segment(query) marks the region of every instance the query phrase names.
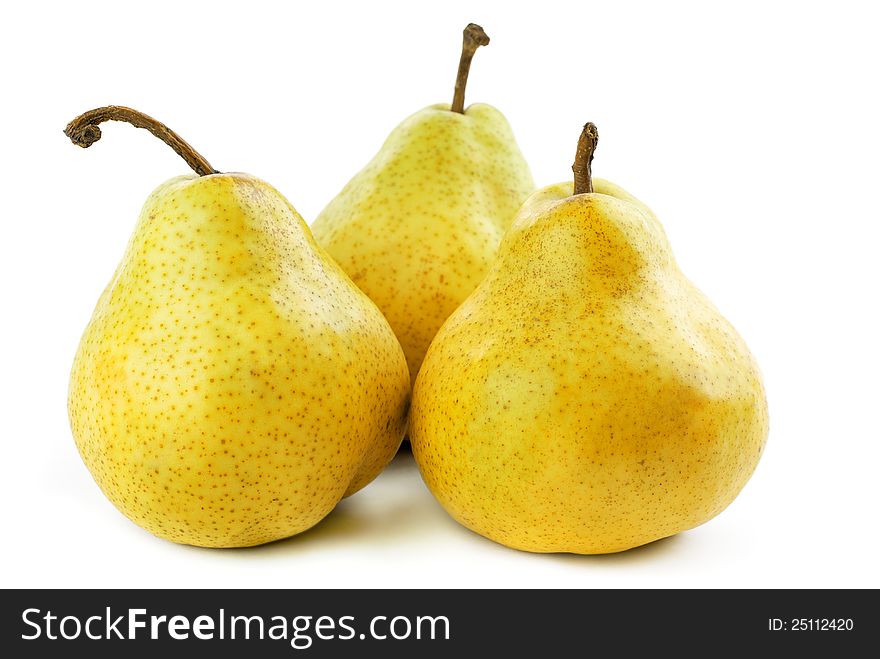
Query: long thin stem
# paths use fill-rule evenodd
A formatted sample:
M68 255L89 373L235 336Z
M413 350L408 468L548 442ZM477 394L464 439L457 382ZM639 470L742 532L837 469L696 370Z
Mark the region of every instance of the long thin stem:
M464 29L462 51L456 80L453 100L450 109L454 112L464 114L464 98L471 62L476 51L479 47L489 44L490 39L479 25L471 23Z
M136 110L121 106L105 106L86 112L72 120L64 129L64 134L76 145L87 148L100 139L102 134L99 124L108 121L124 121L136 127L145 129L170 146L200 176L217 173L210 163L177 134L162 123Z
M572 168L574 175L574 195L593 192L591 165L598 140L598 133L596 125L590 122L584 125L578 142L575 160Z

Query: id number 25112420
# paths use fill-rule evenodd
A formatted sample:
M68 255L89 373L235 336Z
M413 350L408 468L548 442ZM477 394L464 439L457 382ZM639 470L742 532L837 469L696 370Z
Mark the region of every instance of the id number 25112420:
M770 618L768 621L768 629L771 631L852 631L854 626L853 618L794 618L786 620L778 618Z

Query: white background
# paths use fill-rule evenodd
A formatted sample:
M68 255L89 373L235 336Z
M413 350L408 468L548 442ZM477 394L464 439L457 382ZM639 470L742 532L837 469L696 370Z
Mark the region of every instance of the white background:
M126 2L14 3L5 9L0 37L3 101L0 111L2 321L0 340L2 586L272 586L878 587L878 377L878 185L880 142L877 21L868 2L737 2L722 10L714 3L542 2L161 2L153 0L134 10ZM735 324L763 366L771 414L770 443L753 479L727 511L699 529L624 554L602 557L528 555L493 544L453 523L425 489L410 456L400 458L371 486L343 504L312 532L261 548L223 551L182 547L155 538L124 519L101 494L78 457L66 420L66 379L79 336L119 259L147 193L164 180L187 170L181 159L149 134L120 124L106 124L102 141L86 152L71 145L60 131L75 114L103 104L128 104L169 123L221 170L247 171L276 185L309 221L374 153L397 122L427 104L451 100L462 29L469 20L483 24L493 42L475 56L467 100L489 102L507 114L539 185L567 179L580 126L592 119L602 133L593 172L622 185L651 206L664 223L682 268Z

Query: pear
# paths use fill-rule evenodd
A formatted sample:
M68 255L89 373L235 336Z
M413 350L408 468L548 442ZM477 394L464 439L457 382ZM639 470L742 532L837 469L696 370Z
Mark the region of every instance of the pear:
M323 210L311 226L316 239L380 308L402 344L413 381L435 332L483 278L495 256L502 237L523 201L534 189L533 178L504 116L490 105L476 104L464 109L464 92L472 58L477 48L490 40L479 26L471 24L466 27L453 104L432 105L412 115L395 128L378 153Z
M580 138L574 182L540 189L527 200L502 243L497 261L483 282L445 323L430 347L414 388L410 435L411 447L425 482L442 505L459 523L501 544L527 551L596 554L622 551L693 528L716 516L736 497L756 467L768 434L768 411L759 369L743 340L706 297L678 269L660 222L645 205L611 182L591 178L590 163L598 134L590 123Z
M405 433L410 384L404 354L384 316L315 242L301 216L279 192L262 180L240 173L218 173L184 141L160 123L132 109L113 106L94 110L72 121L64 132L83 148L100 138L99 122L119 119L150 130L182 155L198 174L171 178L149 196L118 269L101 297L79 345L70 379L69 416L78 451L102 491L123 514L153 534L180 543L209 547L253 546L294 535L316 525L343 498L369 483L394 455Z

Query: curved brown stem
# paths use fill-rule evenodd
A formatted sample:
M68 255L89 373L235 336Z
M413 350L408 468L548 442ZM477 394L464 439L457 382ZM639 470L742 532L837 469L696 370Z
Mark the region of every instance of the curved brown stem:
M102 134L99 124L108 121L125 121L136 127L145 129L170 146L200 176L218 173L205 158L173 131L158 121L136 110L121 106L106 106L86 112L72 120L64 129L64 134L76 145L87 148L100 139Z
M478 47L487 45L490 40L482 28L478 25L471 23L464 29L462 51L455 86L454 95L450 110L462 114L464 113L464 98L471 62Z
M598 132L595 124L590 122L584 125L578 142L576 156L572 169L574 174L574 185L573 194L593 193L591 165L598 140Z

